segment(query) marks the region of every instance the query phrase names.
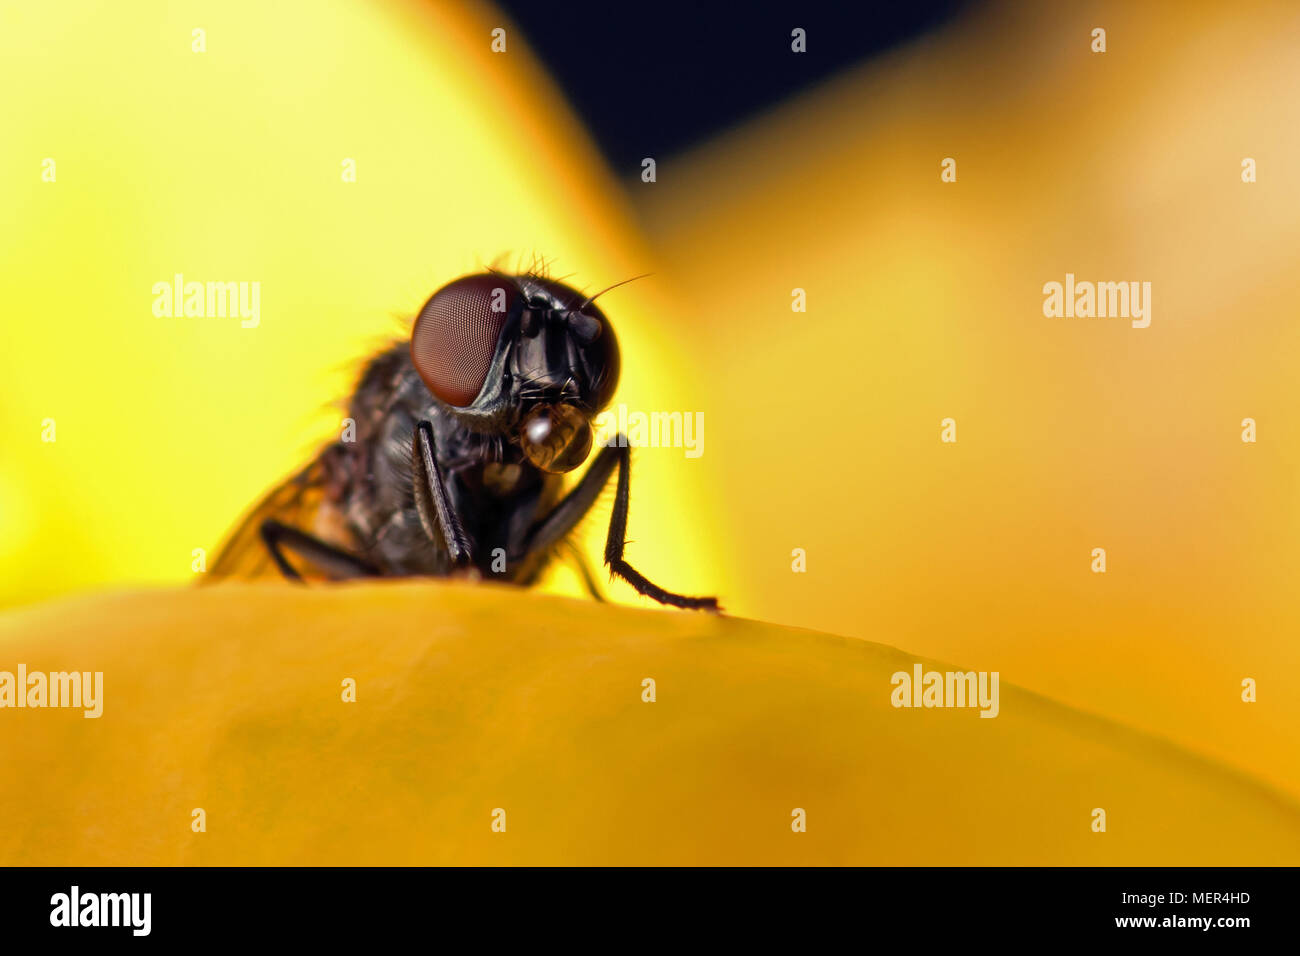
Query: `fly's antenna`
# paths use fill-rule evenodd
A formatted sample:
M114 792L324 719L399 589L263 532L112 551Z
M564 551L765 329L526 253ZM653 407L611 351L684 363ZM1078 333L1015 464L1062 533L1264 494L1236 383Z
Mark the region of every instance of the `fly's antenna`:
M575 311L580 312L595 301L600 296L613 289L641 278L649 277L653 273L645 273L615 283L609 286L597 293L587 298Z

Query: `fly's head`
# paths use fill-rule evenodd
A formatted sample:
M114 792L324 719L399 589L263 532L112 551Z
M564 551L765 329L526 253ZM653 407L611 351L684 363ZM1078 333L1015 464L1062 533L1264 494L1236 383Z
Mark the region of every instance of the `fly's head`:
M570 471L585 462L592 445L591 419L611 400L619 377L620 355L612 324L592 300L560 282L531 274L512 276L490 272L458 278L433 294L421 309L412 334L411 355L417 373L441 406L465 425L477 431L501 435L518 444L527 460L543 471L555 473Z

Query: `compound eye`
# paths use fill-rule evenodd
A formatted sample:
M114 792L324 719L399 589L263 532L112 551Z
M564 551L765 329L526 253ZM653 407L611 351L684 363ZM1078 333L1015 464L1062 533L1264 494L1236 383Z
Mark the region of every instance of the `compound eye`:
M433 294L421 310L414 327L411 342L412 361L422 380L436 397L453 407L470 406L483 388L503 326L519 294L507 280L492 273L458 278Z

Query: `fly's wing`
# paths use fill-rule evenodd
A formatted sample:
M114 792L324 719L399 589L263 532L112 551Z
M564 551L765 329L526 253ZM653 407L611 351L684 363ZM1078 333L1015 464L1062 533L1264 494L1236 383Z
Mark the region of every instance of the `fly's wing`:
M343 535L332 504L327 493L327 472L322 458L318 458L305 468L268 492L242 520L222 547L214 564L200 580L206 582L224 579L283 579L261 535L261 525L270 518L317 536L339 547L348 548L350 542L341 539ZM287 557L307 579L328 577L323 573L313 573L314 569L295 553Z

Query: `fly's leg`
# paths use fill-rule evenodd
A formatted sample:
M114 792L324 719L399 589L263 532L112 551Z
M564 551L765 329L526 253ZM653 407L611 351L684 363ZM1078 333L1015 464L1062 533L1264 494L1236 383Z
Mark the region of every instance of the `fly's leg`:
M412 448L412 458L415 498L422 526L431 539L442 544L446 551L453 567L466 567L472 559L470 542L452 505L446 490L444 475L436 457L434 433L430 422L422 419L416 426Z
M579 572L585 587L595 601L605 603L606 599L600 590L585 556L577 545L571 540L566 540L565 545L571 556Z
M717 599L713 597L689 597L667 591L652 583L624 559L625 539L630 497L630 450L623 435L619 435L606 447L601 450L582 479L548 516L535 525L528 539L527 551L553 545L571 530L592 506L614 470L618 469L618 482L605 550L605 561L613 574L622 578L641 594L667 605L688 609L718 609Z
M380 576L380 572L363 560L296 528L268 518L260 525L260 534L272 558L283 575L290 580L301 581L303 576L286 559L282 549L288 549L326 570L334 579Z
M630 502L630 449L621 435L616 438L616 446L603 449L602 453L614 452L618 465L618 479L616 495L605 547L605 561L612 571L633 586L639 593L662 603L686 609L719 609L716 597L690 597L667 591L652 583L628 563L624 558L626 528Z

